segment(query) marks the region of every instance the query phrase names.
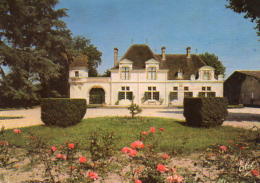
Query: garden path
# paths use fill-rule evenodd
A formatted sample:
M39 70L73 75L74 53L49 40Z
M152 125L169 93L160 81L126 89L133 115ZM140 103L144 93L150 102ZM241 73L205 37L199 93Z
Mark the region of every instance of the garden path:
M23 127L39 125L43 124L40 117L40 107L36 107L31 109L20 109L16 110L0 111L0 116L23 116L23 118L17 119L12 119L0 120L0 127L4 126L6 129L19 128ZM224 123L224 125L235 126L233 127L251 128L254 126L260 127L260 108L252 108L244 107L246 108L234 109L229 109L229 115L227 119ZM183 120L185 119L183 115L183 109L171 108L144 108L140 116L156 117L160 117L173 118ZM129 111L125 108L89 108L84 118L91 118L109 116L130 116Z

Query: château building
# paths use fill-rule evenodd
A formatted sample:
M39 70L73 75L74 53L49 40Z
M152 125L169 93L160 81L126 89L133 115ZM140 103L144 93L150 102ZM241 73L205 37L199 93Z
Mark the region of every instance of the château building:
M119 50L114 47L114 67L110 69L111 73L111 77L88 77L87 62L77 59L70 65L70 98L86 98L88 104L121 105L119 106L129 105L133 99L137 105L143 106L158 105L156 106L182 105L184 97L195 97L200 96L211 97L215 96L219 97L223 97L223 76L221 75L215 76L214 68L207 66L203 60L196 54L191 54L191 49L189 46L186 50L186 54L168 54L165 47L161 47L161 53L159 54L154 53L147 45L141 44L136 44L131 46L123 56L123 57L119 59L118 54Z

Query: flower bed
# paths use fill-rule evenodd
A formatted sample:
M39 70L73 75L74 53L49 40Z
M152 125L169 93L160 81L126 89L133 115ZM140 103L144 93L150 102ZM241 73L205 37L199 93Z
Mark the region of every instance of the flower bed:
M139 183L162 183L166 182L170 183L195 182L237 182L241 181L248 182L256 182L260 180L260 164L256 148L260 144L240 142L229 140L226 145L218 144L209 147L202 153L197 154L195 160L193 156L184 157L180 157L176 154L155 151L168 130L159 126L153 126L148 128L141 130L135 140L125 146L123 146L119 152L116 147L116 142L117 138L113 132L109 132L99 129L86 137L90 143L87 149L83 147L77 142L69 141L59 145L50 145L46 143L44 139L33 134L20 129L15 129L11 132L16 136L26 141L26 145L22 147L9 143L5 131L1 131L0 148L0 162L3 181L20 182L34 183L41 182L49 183L68 182L74 183L79 182L101 182L106 180L106 182ZM12 177L20 177L15 180Z

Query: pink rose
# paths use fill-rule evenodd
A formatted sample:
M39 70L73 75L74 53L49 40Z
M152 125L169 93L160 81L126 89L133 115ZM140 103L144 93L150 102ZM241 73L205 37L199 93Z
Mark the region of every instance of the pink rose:
M54 146L51 147L52 152L54 152L58 149Z
M22 133L21 132L21 130L19 129L15 129L14 128L13 133L18 134Z
M228 148L226 147L228 146L221 145L223 146L219 146L219 149L224 152L226 152Z
M59 154L56 155L57 160L58 159L61 159L66 160L68 158L64 155L59 153Z
M148 135L148 132L144 131L140 133L143 135Z
M164 159L169 159L171 157L166 153L165 153L160 156Z
M131 143L131 147L134 149L137 149L144 148L144 146L143 142L139 141L134 141L136 142Z
M139 180L135 180L135 183L142 183L142 181L138 179Z

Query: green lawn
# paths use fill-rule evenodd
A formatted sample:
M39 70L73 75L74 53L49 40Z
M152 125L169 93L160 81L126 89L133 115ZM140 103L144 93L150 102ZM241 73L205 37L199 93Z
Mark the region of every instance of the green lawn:
M210 145L219 144L228 144L227 140L247 140L244 138L250 138L253 132L237 128L224 126L208 129L195 128L184 126L185 122L172 119L160 118L138 118L134 119L126 118L105 117L101 118L86 119L79 123L78 125L66 128L39 126L31 127L22 129L23 133L30 132L38 136L44 137L51 146L68 142L78 143L82 146L87 146L89 142L88 139L89 134L93 131L101 129L114 132L119 139L117 141L117 148L119 149L138 139L140 132L147 130L152 126L159 128L165 128L165 130L160 137L158 136L160 144L159 150L171 153L171 152L175 151L187 153L204 150ZM20 145L24 144L19 135L13 133L9 129L7 132L7 138L11 142Z

